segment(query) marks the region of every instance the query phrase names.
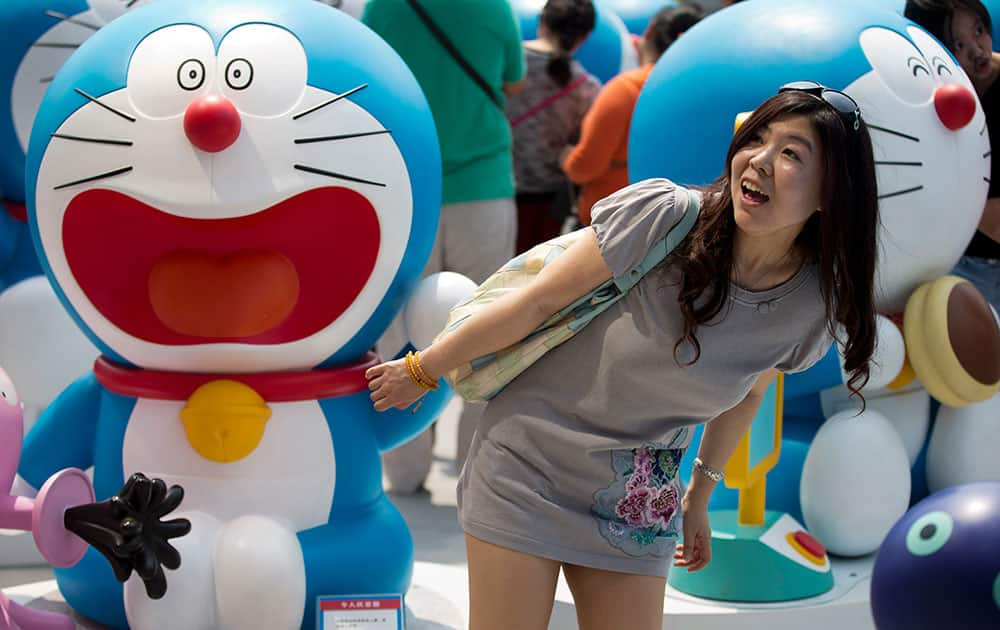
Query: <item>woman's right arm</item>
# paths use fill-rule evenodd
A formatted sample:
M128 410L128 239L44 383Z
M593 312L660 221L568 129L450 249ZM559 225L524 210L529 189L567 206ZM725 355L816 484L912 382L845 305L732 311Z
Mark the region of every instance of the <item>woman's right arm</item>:
M553 314L612 277L599 248L595 231L587 228L581 238L550 264L545 267L534 281L486 306L470 317L450 335L426 348L420 355L420 363L426 373L435 380L464 363L507 347L524 338ZM410 377L403 359L374 366L366 372L376 411L383 411L390 408L405 408L425 392Z

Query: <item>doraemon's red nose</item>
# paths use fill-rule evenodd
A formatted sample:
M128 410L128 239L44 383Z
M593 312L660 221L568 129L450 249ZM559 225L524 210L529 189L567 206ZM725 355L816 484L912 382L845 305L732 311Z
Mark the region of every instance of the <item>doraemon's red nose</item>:
M191 143L203 151L213 153L222 151L232 145L239 136L241 129L241 119L238 111L230 101L222 96L210 95L191 102L186 110L184 118L184 130Z
M954 83L944 85L937 88L934 93L934 105L939 118L944 126L950 130L956 131L966 126L972 119L975 113L977 101L975 95L966 87Z

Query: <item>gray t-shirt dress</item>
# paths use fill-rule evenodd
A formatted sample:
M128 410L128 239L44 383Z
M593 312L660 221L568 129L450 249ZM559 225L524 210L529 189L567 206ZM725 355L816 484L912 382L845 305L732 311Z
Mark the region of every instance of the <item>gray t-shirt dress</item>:
M680 529L681 485L676 473L693 426L708 421L742 401L759 373L774 367L786 372L805 370L825 354L831 343L815 268L807 264L782 285L758 293L731 285L729 305L714 323L698 327L701 357L693 366L681 367L673 358L673 347L682 334L683 318L677 303L676 273L664 264L647 274L630 293L560 347L554 348L515 379L486 406L458 485L459 519L464 530L476 538L514 550L577 565L629 573L666 576ZM650 247L680 220L688 202L688 192L665 179L638 182L602 200L593 208L593 224L604 259L616 277L638 265ZM677 356L688 362L694 351L684 343Z

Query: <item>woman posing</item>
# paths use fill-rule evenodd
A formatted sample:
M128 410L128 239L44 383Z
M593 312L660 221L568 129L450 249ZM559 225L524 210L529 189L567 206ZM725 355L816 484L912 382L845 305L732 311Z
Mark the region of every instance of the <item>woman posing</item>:
M842 330L843 356L854 392L866 382L875 339L873 288L878 224L875 173L869 135L855 104L844 93L798 82L763 103L735 134L722 176L700 193L701 215L688 237L629 293L570 340L546 354L488 403L459 482L459 517L466 535L470 579L471 629L546 629L560 567L573 593L581 629L661 628L665 577L671 565L697 571L711 560L708 502L715 480L752 420L765 389L777 373L804 370L826 353L834 328ZM516 343L552 314L607 279L626 273L677 223L691 199L689 191L666 180L644 180L597 203L592 228L529 285L486 307L446 338L417 355L419 367L433 379L470 360ZM401 360L372 367L367 374L376 410L407 407L425 392ZM700 465L684 493L675 472L694 425L707 422L699 451Z

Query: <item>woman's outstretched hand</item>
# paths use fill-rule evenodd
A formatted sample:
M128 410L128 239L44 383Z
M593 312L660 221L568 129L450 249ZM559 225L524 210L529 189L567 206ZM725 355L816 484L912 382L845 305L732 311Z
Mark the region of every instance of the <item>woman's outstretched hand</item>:
M368 369L365 373L375 410L381 412L391 408L404 409L420 398L427 391L411 378L404 359L399 359L377 365Z
M712 555L711 546L711 532L707 507L707 503L688 501L686 496L682 501L683 519L683 544L677 544L674 559L674 566L684 568L691 572L697 571L704 568L711 560Z

